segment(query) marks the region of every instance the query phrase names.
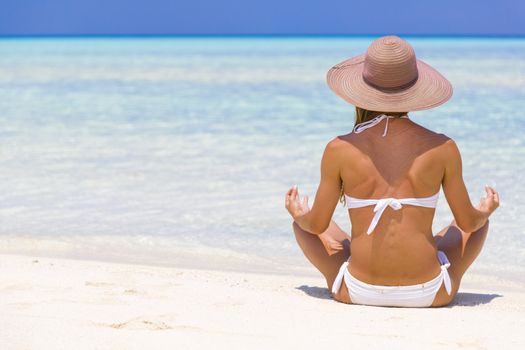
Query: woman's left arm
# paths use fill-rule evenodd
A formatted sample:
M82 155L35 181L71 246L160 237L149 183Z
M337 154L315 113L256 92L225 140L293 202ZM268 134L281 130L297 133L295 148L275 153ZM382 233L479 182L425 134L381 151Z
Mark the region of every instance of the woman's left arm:
M313 234L321 234L328 228L341 193L342 180L340 176L339 145L340 140L336 138L328 143L324 151L321 163L321 177L320 182L312 209L308 208L308 198L306 195L300 202L297 186L293 186L286 194L285 203L287 209L297 224L304 230Z

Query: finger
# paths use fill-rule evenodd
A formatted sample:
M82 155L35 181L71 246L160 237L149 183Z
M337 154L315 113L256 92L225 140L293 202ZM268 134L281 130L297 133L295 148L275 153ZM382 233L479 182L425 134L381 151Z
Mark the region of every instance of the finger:
M500 202L499 197L499 195L496 191L494 196L495 200L498 204L499 206L499 200Z
M490 198L492 199L494 195L489 185L488 187L487 185L486 190L486 198Z
M298 200L298 190L297 185L294 185L292 192L292 198L295 202L296 201Z
M308 197L306 194L303 198L303 205L306 209L308 206Z
M295 185L291 187L290 187L286 193L286 196L290 198L288 199L292 199L293 198L294 188L295 190Z

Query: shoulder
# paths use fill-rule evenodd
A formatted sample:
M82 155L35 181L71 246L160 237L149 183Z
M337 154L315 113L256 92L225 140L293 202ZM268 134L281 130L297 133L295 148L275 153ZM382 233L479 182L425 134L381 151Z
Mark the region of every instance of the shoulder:
M447 166L457 165L459 166L461 162L461 156L459 148L456 141L444 134L435 134L440 138L439 144L436 148L440 157L439 157L443 162Z
M456 145L455 141L451 138L445 134L436 132L414 122L413 125L414 126L413 131L414 132L407 136L412 137L416 137L419 143L427 144L431 147L438 150L443 151L453 149Z
M437 141L438 139L442 147L440 147L443 151L447 153L452 153L459 152L459 150L456 142L450 137L442 133L437 133L433 132Z
M355 147L349 139L349 138L351 134L349 135L343 135L337 136L331 139L327 144L325 148L325 153L335 154L339 154L351 152L352 149L355 149Z
M461 159L460 151L458 146L456 142L451 138L447 138L443 145L443 152L444 154L446 159L452 161L456 161Z
M412 125L414 130L420 134L424 134L429 137L444 142L450 139L451 138L442 133L439 133L425 127L420 124L419 124L412 120Z
M326 145L323 154L323 161L328 162L334 164L340 164L346 160L350 155L350 158L353 153L352 148L355 148L350 143L340 136L336 136L329 141Z
M345 143L341 137L342 136L337 136L333 138L327 143L327 144L325 148L326 150L335 151L339 150L345 146Z

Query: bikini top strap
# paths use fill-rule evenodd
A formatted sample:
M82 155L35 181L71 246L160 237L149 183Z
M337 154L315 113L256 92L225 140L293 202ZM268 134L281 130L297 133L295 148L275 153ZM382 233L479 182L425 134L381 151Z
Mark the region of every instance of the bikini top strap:
M382 135L382 137L386 136L386 135L388 128L388 120L391 118L396 118L393 116L389 116L385 114L381 114L368 121L357 124L353 129L353 133L357 134L380 123L383 119L386 119L386 123L384 131ZM401 118L408 118L407 114L400 117Z

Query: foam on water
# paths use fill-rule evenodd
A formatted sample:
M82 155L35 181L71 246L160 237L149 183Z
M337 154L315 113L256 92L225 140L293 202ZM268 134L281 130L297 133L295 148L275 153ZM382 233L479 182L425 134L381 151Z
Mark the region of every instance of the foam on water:
M189 260L215 256L234 264L250 265L249 255L272 266L307 266L291 232L291 220L284 208L284 193L293 183L313 198L319 178L319 162L325 144L335 136L351 131L354 109L336 96L325 86L325 73L332 65L366 50L372 38L225 38L85 39L1 39L0 44L0 171L0 234L3 240L1 252L48 251L74 256L131 256L148 255L147 262L166 263L173 251L173 264L180 263L182 251ZM463 153L464 179L476 205L486 183L496 186L503 202L491 222L491 230L486 247L473 269L496 274L510 270L514 279L525 274L525 217L523 211L525 158L523 102L525 98L525 39L480 39L410 38L419 58L439 69L454 85L454 98L438 109L411 113L412 120L455 139ZM452 217L442 194L433 227L436 231L450 222ZM350 229L346 213L340 206L334 217L343 228Z

